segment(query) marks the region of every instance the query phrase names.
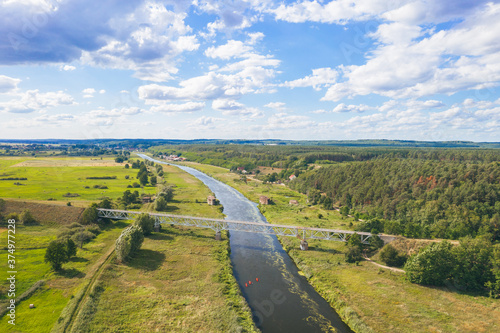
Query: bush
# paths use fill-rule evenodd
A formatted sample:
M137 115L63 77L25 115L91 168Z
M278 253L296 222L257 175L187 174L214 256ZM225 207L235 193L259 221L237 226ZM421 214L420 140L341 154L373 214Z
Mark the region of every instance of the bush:
M456 266L455 259L451 250L452 246L450 242L445 241L438 243L433 243L424 248L417 254L410 257L404 267L408 280L413 283L438 286L444 285L445 281L451 278L454 267Z
M148 214L141 214L136 220L134 224L142 229L144 235L148 235L152 233L154 229L155 219Z
M81 224L85 225L92 224L96 222L97 222L98 214L97 209L94 207L90 207L85 209L80 218L80 220Z
M406 255L402 254L399 253L394 247L389 244L386 244L380 253L380 259L389 266L398 267L400 267L404 265L406 261Z
M161 196L160 196L156 199L155 204L155 210L158 211L166 211L167 209L167 202L165 198Z
M345 258L346 262L351 263L357 262L363 259L362 254L361 248L353 246L348 246L347 252L345 254Z
M13 219L14 220L17 222L20 221L19 214L15 213L11 213L7 215L6 219L9 220Z
M25 210L20 216L20 222L24 225L33 225L37 224L37 222L29 210Z
M82 248L83 248L83 244L88 242L95 238L96 237L93 233L86 230L82 230L75 232L71 237L72 240Z
M92 233L97 236L101 231L100 227L99 226L94 224L95 225L90 225L85 228L85 230L86 230Z

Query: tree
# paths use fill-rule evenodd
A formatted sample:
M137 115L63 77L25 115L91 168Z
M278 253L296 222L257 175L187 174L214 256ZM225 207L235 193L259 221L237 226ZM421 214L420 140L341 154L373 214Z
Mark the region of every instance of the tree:
M66 241L66 248L68 260L69 259L77 254L77 247L73 240L69 238Z
M115 244L115 251L117 256L117 260L121 263L127 261L128 258L137 252L140 248L144 239L143 231L140 227L136 225L132 225L125 229L121 234L117 240Z
M406 256L404 254L400 254L398 250L395 249L392 245L388 244L383 247L380 253L380 259L389 266L398 267L403 266L406 260Z
M492 268L491 273L492 271L493 276L492 280L487 282L485 285L490 291L490 296L494 298L500 297L500 244L494 245L492 263Z
M473 238L469 237L465 237L460 240L460 245L453 248L452 251L456 259L457 264L453 272L453 279L456 284L467 290L479 290L483 288L487 282L493 279L492 267L493 249L491 242L484 237Z
M139 215L136 220L134 224L135 225L141 228L144 234L144 235L148 235L152 233L154 229L155 219L148 214L142 213L144 214Z
M56 241L52 241L49 245L46 250L44 261L52 266L52 270L58 271L62 268L62 264L68 262L68 255L66 245L60 242Z
M158 196L155 202L155 210L158 211L166 211L167 209L167 203L166 199L162 196Z
M35 218L34 218L32 214L29 210L26 210L22 212L20 216L20 220L23 225L32 225L37 224L37 222Z
M100 208L107 209L111 209L112 207L112 201L108 198L104 198L104 199L96 205Z
M148 177L146 172L142 173L141 173L138 179L141 185L145 186L148 182Z
M362 254L363 244L361 241L361 237L359 234L355 233L351 235L346 244L347 246L347 250L345 256L345 260L350 263L356 262L361 260L363 259Z
M359 247L349 246L346 252L345 257L346 262L353 263L359 261L363 259L361 250Z
M384 245L384 241L377 235L373 235L368 239L369 245L371 250L376 250L383 247Z
M98 216L98 212L96 208L92 206L85 209L80 218L80 223L84 225L92 224L93 223L97 222Z
M432 285L439 286L444 285L445 281L452 278L452 273L456 265L454 256L451 250L452 246L448 241L443 241L439 243L433 243L424 248L417 254L410 257L407 261L404 267L407 277L410 282L426 285Z
M157 177L155 176L151 176L150 178L150 182L152 186L156 186L157 182Z
M130 167L128 163L127 164L126 163L124 167L126 168L124 169L129 169Z
M168 202L172 200L174 195L174 191L172 187L170 186L163 186L158 196L162 197Z
M115 158L115 162L118 163L122 163L126 160L125 159L123 156L119 156Z

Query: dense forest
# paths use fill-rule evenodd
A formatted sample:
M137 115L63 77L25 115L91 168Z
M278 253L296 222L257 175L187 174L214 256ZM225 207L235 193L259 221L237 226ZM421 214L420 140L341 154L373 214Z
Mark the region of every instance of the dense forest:
M500 240L500 162L489 162L489 158L461 161L447 158L444 153L440 160L430 160L415 158L392 158L386 157L364 162L344 163L326 167L304 174L295 181L290 183L291 187L304 193L313 194L316 189L326 194L334 203L350 209L365 212L370 218L380 218L365 225L365 231L375 231L404 235L408 237L457 239L466 235L490 234L493 240Z
M213 145L154 146L154 154L176 154L197 162L225 167L234 170L239 167L255 172L262 181L285 181L290 187L308 195L311 204L321 204L326 208L341 207L341 212L362 217L367 222L361 225L361 231L383 232L417 238L437 238L456 239L466 236L488 235L492 240L500 240L500 150L495 149L447 148L401 148L373 147L369 148L312 146ZM276 173L264 176L257 173L259 166L276 168ZM286 182L291 174L299 176L294 181Z

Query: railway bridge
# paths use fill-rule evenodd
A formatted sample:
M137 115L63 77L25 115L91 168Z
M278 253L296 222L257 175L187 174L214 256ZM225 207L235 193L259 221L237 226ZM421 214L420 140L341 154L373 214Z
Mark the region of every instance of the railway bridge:
M129 220L134 219L141 214L146 213L155 219L155 230L159 230L160 224L191 227L208 228L215 231L215 239L221 240L221 230L248 232L275 235L293 237L301 239L301 249L307 250L308 245L306 239L315 239L347 242L354 232L361 236L361 243L368 244L372 234L367 232L359 232L342 230L304 227L254 222L217 219L175 215L146 212L106 209L98 209L98 216L102 218ZM386 243L392 241L395 237L386 235L378 235Z

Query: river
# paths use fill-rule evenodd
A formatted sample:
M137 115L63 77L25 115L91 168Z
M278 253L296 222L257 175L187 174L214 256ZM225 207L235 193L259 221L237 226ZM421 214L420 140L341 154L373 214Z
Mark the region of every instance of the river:
M231 231L229 235L231 253L230 257L233 267L233 272L242 292L252 311L254 321L259 329L263 332L300 332L304 333L315 332L352 332L325 300L320 296L308 282L306 278L299 274L297 267L288 255L283 249L276 236L243 232ZM247 199L235 189L195 169L184 166L174 165L194 176L203 182L212 191L223 206L226 219L267 223L266 219L260 212L256 204ZM140 157L159 163L173 165L165 162L153 159L145 155L139 154Z

